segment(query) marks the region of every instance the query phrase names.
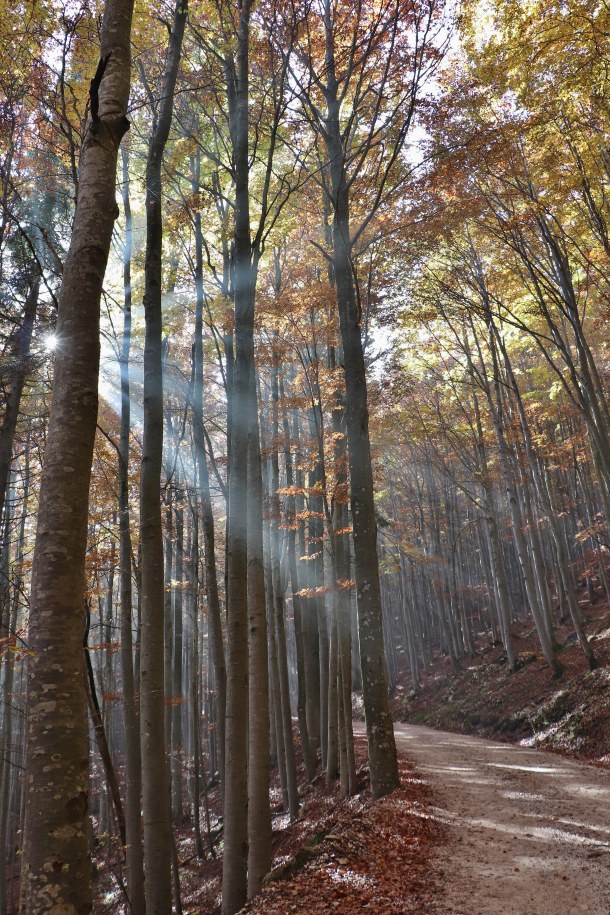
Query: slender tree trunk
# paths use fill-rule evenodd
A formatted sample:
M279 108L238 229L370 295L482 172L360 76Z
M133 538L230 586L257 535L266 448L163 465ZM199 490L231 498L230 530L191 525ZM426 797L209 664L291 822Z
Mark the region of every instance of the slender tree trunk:
M284 733L282 714L281 694L278 655L278 645L275 632L275 620L272 563L271 532L271 522L267 516L263 522L263 533L265 572L265 586L268 656L268 671L270 706L270 738L272 762L277 765L284 810L288 811L289 807L288 785ZM264 491L270 503L270 460L265 460L261 465ZM261 445L263 452L267 453L268 449L263 426L261 430Z
M174 491L172 487L167 488L167 501L165 507L165 526L163 546L163 578L165 583L163 599L163 643L164 665L164 731L166 752L170 753L171 743L171 713L168 709L167 703L171 700L172 691L173 645L172 586L171 586L173 566L174 527L173 504ZM171 780L171 767L168 774Z
M342 343L345 378L346 425L349 451L350 486L363 696L365 711L372 794L376 799L394 790L399 784L397 757L388 694L387 671L384 652L373 480L368 421L366 374L358 308L356 300L350 253L349 199L345 176L344 156L340 133L338 89L334 67L334 34L331 21L330 5L325 4L327 113L325 134L333 194L333 264Z
M556 676L560 676L564 670L556 658L537 593L531 564L524 533L524 526L521 505L515 489L508 447L505 439L502 406L502 395L500 391L499 369L497 365L496 351L492 339L491 346L494 359L494 368L496 395L496 404L493 403L490 389L486 391L495 429L505 487L519 565L522 572L524 586L539 638L544 657Z
M204 548L204 564L209 626L215 681L215 700L220 780L224 790L225 720L226 706L226 670L216 563L214 520L210 491L203 420L203 239L200 213L195 215L195 275L196 297L195 332L193 349L194 371L193 414L193 428L201 504ZM197 159L195 174L194 191L199 191L199 163Z
M29 367L29 358L31 342L38 304L39 291L41 279L39 275L34 275L26 298L22 323L14 337L12 354L15 361L11 384L8 392L0 434L0 518L4 510L5 496L7 489L13 449L13 444L20 408L22 394Z
M2 724L0 742L0 912L8 911L7 901L6 866L9 817L12 797L10 790L13 780L11 768L16 763L13 745L13 709L14 697L13 693L15 662L11 651L6 651L0 669L2 675L0 710ZM25 523L29 484L29 467L26 463L26 472L24 482L24 500L17 544L16 580L13 584L13 598L11 602L9 575L10 563L9 547L10 539L10 525L12 513L12 499L9 494L9 501L5 500L4 547L0 561L2 569L2 602L0 608L0 638L5 646L10 645L16 630L19 588L23 563L23 555L25 539Z
M175 546L175 586L173 609L173 624L172 707L171 768L172 810L174 822L178 822L182 815L183 802L182 789L182 768L184 759L182 717L183 679L183 595L184 573L184 517L183 506L184 492L180 488L176 494L175 517L176 523Z
M321 639L320 622L322 618L318 588L323 587L323 567L318 560L322 555L323 524L320 517L321 500L316 493L321 485L321 469L317 453L314 465L307 475L307 508L308 512L307 535L307 556L305 571L308 596L303 599L304 623L307 644L306 663L306 688L308 727L310 739L315 747L320 747L322 762L325 763L326 733L322 723L326 721L326 693L322 684L322 670L327 683L327 657L324 653L324 643ZM310 433L317 446L316 425L310 410Z
M248 820L248 777L247 754L248 700L248 444L253 419L251 412L256 402L253 331L254 317L254 279L251 257L249 198L248 87L250 0L246 0L239 6L236 62L227 51L226 68L235 179L234 269L235 357L231 399L232 411L229 502L227 519L228 563L227 650L227 684L222 911L224 915L232 915L244 905L247 896Z
M131 411L129 361L131 345L131 330L132 282L131 278L132 222L129 187L128 155L124 148L122 158L123 180L123 202L125 214L124 273L124 317L120 367L121 391L121 417L119 451L119 532L121 668L123 691L123 712L126 760L125 785L125 808L127 843L127 883L132 915L145 915L141 809L141 755L140 751L137 689L134 676L133 645L132 541L131 536L129 494L129 467Z
M92 86L91 117L87 123L81 151L79 191L69 251L60 289L53 394L40 492L30 611L28 687L27 795L20 907L22 915L54 911L86 913L92 909L91 878L87 829L88 754L86 714L82 677L82 635L89 484L97 416L99 351L99 309L103 282L117 208L115 195L118 146L125 131L130 79L131 0L107 0L101 31L102 62Z
M251 420L248 447L248 498L247 509L248 531L248 623L249 645L249 718L248 741L248 898L260 892L263 878L271 868L271 820L269 796L269 667L267 647L267 622L263 544L263 490L257 402L254 364L252 366L251 390L255 393L251 398L250 413Z
M284 595L281 583L279 532L280 518L278 440L279 434L279 404L278 365L279 357L276 351L271 376L271 442L270 473L271 520L270 529L272 582L274 630L277 649L281 712L286 760L286 768L289 809L291 819L295 819L298 813L299 806L295 751L293 739L284 610Z
M190 605L192 617L192 629L190 642L191 660L190 683L190 708L193 763L192 798L195 841L197 855L201 860L204 856L204 851L200 822L201 766L200 704L199 700L200 690L199 618L199 576L198 572L199 554L199 520L196 497L193 502L192 538L190 552Z
M327 722L327 754L325 762L326 774L326 782L329 787L339 774L339 730L338 707L339 703L338 690L339 666L337 620L337 608L335 599L331 612L330 627L328 689Z
M335 392L332 413L332 425L334 444L335 489L333 494L331 526L332 530L332 551L335 574L334 584L337 618L338 666L340 699L339 704L339 715L343 717L342 726L346 770L341 766L342 792L352 795L355 791L356 778L351 697L352 681L351 646L351 600L348 501L348 466L347 443L345 431L345 407L343 391L338 388ZM331 371L337 370L335 349L331 348L329 358Z
M303 605L299 593L300 589L296 553L296 532L297 525L295 496L291 494L287 496L285 510L288 541L288 562L293 603L293 607L297 676L297 711L303 756L308 778L313 780L316 770L316 761L309 737L306 708L305 650L303 619ZM284 408L283 416L284 452L287 488L290 492L293 486L297 485L293 470L288 417ZM280 389L282 402L284 402L283 386L280 379Z
M546 515L556 549L560 581L558 585L563 591L567 600L570 614L579 643L587 659L590 671L597 667L597 660L583 627L582 618L570 573L568 558L565 550L563 537L559 525L557 508L553 501L552 491L547 485L534 454L529 426L518 385L506 347L502 339L497 335L498 343L514 393L523 436L524 445L538 500Z
M488 461L484 440L478 398L473 392L473 403L476 423L477 437L477 451L480 470L482 475L485 509L486 535L495 584L495 590L504 645L510 668L514 673L517 668L517 660L510 625L510 598L504 561L502 553L494 494L488 478ZM472 366L469 349L467 351L470 366Z
M126 837L125 816L119 789L119 784L111 754L106 729L99 704L88 644L88 637L90 629L90 615L87 607L85 614L85 626L83 640L85 671L85 691L93 728L102 762L108 791L114 807L121 843L126 846Z
M145 887L147 915L169 915L172 904L171 866L172 846L169 787L165 735L163 619L164 605L163 543L160 497L163 441L162 334L161 286L162 236L162 162L172 120L173 100L187 15L187 0L178 0L168 47L160 98L154 118L146 170L146 206L147 228L144 305L146 328L144 356L144 421L140 489L140 537L142 552L140 682L141 705L140 722L142 769Z

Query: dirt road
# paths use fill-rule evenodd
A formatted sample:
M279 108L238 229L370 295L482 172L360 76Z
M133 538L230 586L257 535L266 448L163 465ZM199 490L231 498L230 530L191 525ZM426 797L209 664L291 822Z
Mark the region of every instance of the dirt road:
M438 909L445 915L610 915L610 772L551 754L415 726L395 725L398 748L415 762L423 778L431 784L438 806L434 813L448 825L448 840L438 854L439 884L445 888Z

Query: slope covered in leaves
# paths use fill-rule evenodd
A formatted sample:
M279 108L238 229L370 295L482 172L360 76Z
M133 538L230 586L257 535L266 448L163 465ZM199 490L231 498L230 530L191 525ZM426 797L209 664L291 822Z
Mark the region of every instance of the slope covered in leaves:
M296 915L300 914L373 912L377 915L402 915L437 912L433 901L437 890L430 878L430 861L441 835L441 826L432 816L430 791L427 785L417 776L407 759L400 758L401 789L373 805L368 787L368 771L360 769L361 789L358 794L335 804L315 784L305 798L303 818L279 835L275 851L273 877L256 899L243 910L251 915ZM360 759L365 757L364 739L357 740ZM283 869L288 861L288 872L283 880ZM295 872L289 864L297 857Z
M398 687L394 702L395 716L407 722L509 741L517 741L524 745L555 751L610 766L610 610L606 602L587 606L588 631L600 663L599 669L590 672L567 623L557 628L557 637L562 646L558 654L566 671L561 679L554 679L541 657L531 622L512 624L521 667L514 675L507 667L505 654L501 646L492 646L487 635L476 643L476 656L464 659L460 673L452 673L448 658L437 659L422 678L422 689L418 694L408 693L408 687Z

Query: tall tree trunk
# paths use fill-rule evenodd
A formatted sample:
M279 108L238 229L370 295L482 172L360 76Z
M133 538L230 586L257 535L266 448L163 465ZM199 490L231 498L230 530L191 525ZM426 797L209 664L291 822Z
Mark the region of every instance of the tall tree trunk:
M488 383L485 390L495 430L508 505L510 513L517 556L527 597L539 638L544 657L556 676L561 676L563 669L555 654L544 616L544 610L541 606L534 579L534 575L525 537L523 516L519 495L515 490L515 483L511 464L509 447L506 441L504 425L503 399L497 354L493 332L490 326L490 348L493 362L495 403Z
M342 732L345 757L341 772L342 793L354 794L356 780L351 695L352 682L351 647L350 558L349 552L348 485L348 460L344 422L345 414L343 391L336 389L332 413L332 425L334 444L335 489L332 501L332 550L335 575L334 583L337 619L338 664L340 698L339 703L339 714L343 719L339 726ZM331 370L336 371L336 351L331 347L329 358Z
M256 410L256 395L254 371L254 278L252 269L249 204L248 82L249 52L250 0L243 0L238 9L236 61L228 50L225 63L235 180L234 270L235 356L231 401L232 409L229 501L227 523L228 600L227 613L227 696L225 762L224 833L222 905L223 915L232 915L244 905L247 897L248 819L248 776L247 753L248 700L248 446L252 421L252 409Z
M346 424L349 454L350 486L363 698L366 723L372 795L377 799L399 786L398 765L388 693L387 671L384 652L373 478L369 434L366 375L358 306L356 300L350 252L349 197L346 181L344 153L340 134L338 89L334 65L334 33L331 20L330 3L325 3L327 115L325 136L331 177L333 202L333 264L343 352L345 379Z
M172 487L167 488L167 501L165 507L165 526L163 547L164 555L164 570L163 577L166 584L164 590L163 629L164 663L164 682L165 710L164 731L166 752L170 752L171 742L171 714L167 709L167 702L171 697L172 690L173 644L172 593L171 581L172 581L174 533L173 512L173 502L174 492ZM171 779L171 768L169 772Z
M141 761L137 699L138 689L134 679L133 646L132 541L131 536L129 494L129 467L131 412L129 363L131 344L131 330L132 282L131 275L132 229L127 151L123 149L122 157L123 185L122 191L125 216L124 273L124 318L120 365L121 399L121 416L119 450L119 555L120 577L120 631L121 637L120 660L123 689L123 713L126 761L125 784L125 796L127 883L132 915L145 915L141 808Z
M271 519L270 530L272 589L273 608L272 615L273 622L272 632L274 632L277 649L279 684L279 697L281 708L281 723L283 728L286 765L287 786L290 817L294 820L298 813L299 806L296 764L292 727L284 609L284 595L281 582L279 530L280 520L278 437L279 437L279 406L278 367L279 357L276 350L271 376L271 436L270 479Z
M178 488L176 495L175 514L176 527L175 542L175 584L173 610L173 631L172 704L171 708L172 724L171 747L171 770L172 812L174 822L178 822L182 815L183 802L182 789L182 770L184 758L182 719L183 677L183 598L184 576L184 513L183 509L184 491Z
M308 733L314 747L320 747L322 763L325 764L326 734L322 723L326 721L326 711L324 707L327 696L322 684L322 673L327 684L327 666L328 656L324 652L324 643L320 629L320 623L323 619L323 612L320 606L322 599L318 591L324 585L322 549L323 525L321 518L322 501L317 492L321 486L322 471L317 446L316 424L311 409L309 415L310 434L316 443L315 456L311 458L316 464L307 474L307 557L305 565L306 586L309 593L303 600L304 615L303 620L306 636L307 648L306 659L306 692Z
M160 99L155 112L146 168L146 212L147 228L144 305L146 327L144 357L144 421L140 489L140 537L142 549L140 683L141 706L140 723L142 761L142 796L146 909L148 915L168 915L172 905L171 863L172 849L168 771L165 736L164 675L164 644L161 634L164 630L164 604L163 543L160 496L163 443L162 320L161 294L162 272L162 166L164 153L171 126L174 94L187 15L187 0L177 0L163 76Z
M212 508L206 452L203 417L203 238L200 213L196 213L194 222L195 238L195 275L196 297L195 332L193 348L194 374L193 407L193 429L201 505L204 548L204 564L210 638L214 668L217 741L221 784L224 788L225 721L226 707L226 669L216 565L214 519ZM196 194L199 190L199 158L197 158L194 174L193 189Z
M15 762L13 743L14 696L13 692L15 661L10 651L6 651L0 668L2 700L0 704L1 716L0 756L0 912L8 912L8 905L6 877L7 871L6 862L9 816L11 801L10 789L12 780L11 768ZM29 467L27 467L24 482L24 503L19 528L17 551L17 579L13 584L13 596L11 601L11 591L9 577L10 561L9 548L14 488L5 503L5 518L3 526L3 534L4 548L0 559L1 567L1 583L2 599L0 607L0 638L4 643L5 647L10 644L16 630L16 623L19 593L18 589L22 571L25 536L25 524L29 482Z
M308 778L313 780L316 770L316 760L309 736L306 708L305 644L304 642L303 605L299 592L300 590L296 551L296 500L291 491L297 484L293 469L288 418L284 407L283 417L284 452L287 488L290 494L286 498L286 521L288 541L288 562L292 593L297 675L297 711L303 756ZM283 384L280 379L280 390L282 402L284 402Z
M267 646L267 622L263 544L263 518L262 514L263 492L260 442L254 364L251 366L251 388L254 392L250 408L250 432L248 438L248 497L247 510L248 532L248 606L249 674L248 781L248 896L252 897L260 891L263 879L271 867L271 841L272 837L269 792L269 669Z
M105 776L106 786L114 807L119 833L119 837L122 845L126 845L126 837L125 818L116 771L112 758L106 729L99 704L89 649L88 642L90 627L90 613L86 603L85 608L85 624L83 637L85 689L87 702ZM105 794L104 798L107 803L108 799Z
M205 856L201 832L200 815L201 773L200 695L199 617L199 573L198 569L199 557L199 520L196 497L192 503L192 539L190 547L190 608L192 616L192 629L190 643L191 668L190 673L190 713L191 741L193 760L192 799L195 842L197 856L201 859Z
M597 660L583 627L582 618L571 576L568 558L558 520L559 513L553 501L553 490L549 488L533 451L533 445L530 430L521 395L505 343L493 326L500 351L501 351L515 398L522 431L525 450L534 483L537 498L546 515L556 549L560 581L558 585L562 588L568 603L568 607L579 643L587 659L591 671L597 667Z
M82 636L89 485L97 417L100 298L117 207L115 195L118 146L128 124L126 116L130 82L130 43L132 0L107 0L101 31L101 62L91 88L91 116L87 124L81 150L79 191L70 245L61 284L57 329L58 338L51 409L40 492L30 611L28 687L27 794L20 908L22 915L37 915L43 911L89 912L92 906L91 875L87 829L88 752L86 716L82 678Z

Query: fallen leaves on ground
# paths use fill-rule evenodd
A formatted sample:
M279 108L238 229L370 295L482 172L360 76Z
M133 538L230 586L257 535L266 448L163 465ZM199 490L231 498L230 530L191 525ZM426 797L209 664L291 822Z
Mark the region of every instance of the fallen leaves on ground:
M416 776L408 761L401 759L401 789L373 804L367 787L354 797L329 803L329 798L314 786L307 798L303 818L288 828L275 849L275 862L295 855L297 848L309 844L314 852L298 873L286 880L271 883L242 911L251 915L312 915L335 912L344 915L361 912L373 912L377 915L411 915L437 912L433 902L434 888L430 876L431 855L443 829L432 814L428 786ZM365 757L365 741L357 740L359 756ZM361 769L360 778L368 783L367 773Z

